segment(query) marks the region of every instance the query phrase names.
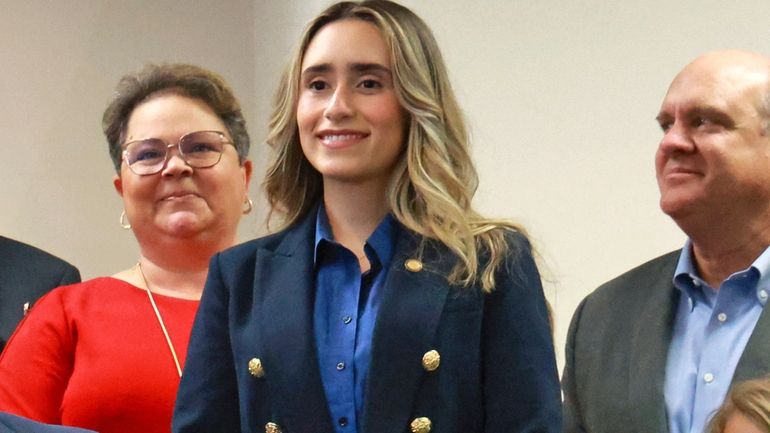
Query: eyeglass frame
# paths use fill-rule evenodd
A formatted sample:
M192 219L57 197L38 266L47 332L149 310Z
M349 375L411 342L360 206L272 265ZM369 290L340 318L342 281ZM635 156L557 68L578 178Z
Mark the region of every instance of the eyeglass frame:
M167 143L158 138L148 138L130 141L121 145L122 151L122 159L131 172L139 176L147 176L157 174L163 171L167 164L171 156L170 149L176 145L178 154L185 164L192 168L209 168L215 166L221 161L224 150L224 146L217 160L210 165L200 166L192 166L187 160L184 153L181 148L182 141L187 137L194 134L203 133L214 133L219 135L222 141L222 145L230 145L236 147L234 143L221 131L211 130L202 130L198 131L193 131L182 135L176 143ZM150 173L137 173L132 167L128 160L128 156L127 147L132 144L146 141L148 140L157 140L164 143L166 146L164 159L158 170Z

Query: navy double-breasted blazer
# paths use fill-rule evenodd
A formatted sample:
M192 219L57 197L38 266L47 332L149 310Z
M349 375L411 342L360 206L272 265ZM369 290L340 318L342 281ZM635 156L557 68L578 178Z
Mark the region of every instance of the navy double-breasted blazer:
M413 418L429 417L433 432L454 433L558 432L561 428L560 394L551 336L541 283L526 240L522 235L512 234L510 258L497 274L497 288L490 294L483 294L479 287L451 287L445 278L456 260L444 247L428 242L421 255L423 269L411 272L404 265L406 260L417 257L421 238L404 229L398 237L374 331L372 354L361 433L408 433ZM304 220L288 230L235 247L213 257L200 308L194 324L173 421L174 433L261 432L272 422L284 433L334 432L320 375L313 331L314 280L313 259L315 216L312 212ZM438 369L428 372L422 365L423 354L433 349L441 354ZM265 375L253 375L248 366L251 359L260 359Z

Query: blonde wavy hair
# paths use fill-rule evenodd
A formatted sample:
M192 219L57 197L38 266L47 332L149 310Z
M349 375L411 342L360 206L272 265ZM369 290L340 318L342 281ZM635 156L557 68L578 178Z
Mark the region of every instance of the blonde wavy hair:
M750 420L764 432L770 433L770 377L766 376L765 377L741 382L735 385L728 394L723 404L710 421L707 433L722 433L726 426L729 418L736 414L741 414Z
M327 24L344 19L359 19L375 25L381 32L389 48L396 95L407 116L406 148L393 174L387 197L392 214L404 226L426 238L438 240L453 252L460 260L448 277L451 283L467 286L478 281L485 292L493 290L495 283L495 272L503 262L508 250L505 231L523 231L511 222L484 218L473 209L471 202L478 184L478 177L469 153L469 140L463 116L450 84L446 68L435 38L425 22L407 8L387 0L368 0L359 2L343 1L330 6L307 25L299 44L283 74L275 98L267 141L277 153L267 170L264 185L271 208L268 222L275 211L284 215L282 229L294 224L319 202L323 194L321 176L308 162L301 150L296 114L302 59L313 37Z

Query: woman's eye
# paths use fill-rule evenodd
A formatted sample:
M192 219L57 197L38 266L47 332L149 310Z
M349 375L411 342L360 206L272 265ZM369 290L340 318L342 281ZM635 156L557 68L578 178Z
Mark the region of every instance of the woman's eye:
M373 89L381 87L381 84L376 80L372 79L369 79L361 81L360 86L366 89Z
M139 153L138 153L135 158L137 161L152 160L161 158L161 152L157 151L143 151Z
M153 161L165 158L165 147L149 144L139 144L134 146L128 150L129 161Z
M308 88L315 91L319 91L323 90L327 88L327 84L325 82L318 80L314 80L316 81L312 81L308 84Z
M217 152L218 150L216 145L211 143L203 142L197 142L187 146L185 153L198 153Z

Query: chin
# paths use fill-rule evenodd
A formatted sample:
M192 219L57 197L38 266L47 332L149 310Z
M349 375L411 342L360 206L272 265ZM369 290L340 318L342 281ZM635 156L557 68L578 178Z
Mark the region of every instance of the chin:
M163 228L166 233L172 236L183 238L188 238L193 237L205 231L207 224L201 218L196 215L186 215L175 215L167 219L163 224Z
M348 167L342 168L336 167L333 169L328 169L320 173L324 179L330 180L341 183L357 184L372 181L374 180L379 181L383 179L389 179L392 175L392 171L373 169L369 167L360 168L358 167Z
M663 212L670 217L675 220L681 219L693 213L697 207L695 202L690 199L665 199L661 198L660 203L660 207Z

